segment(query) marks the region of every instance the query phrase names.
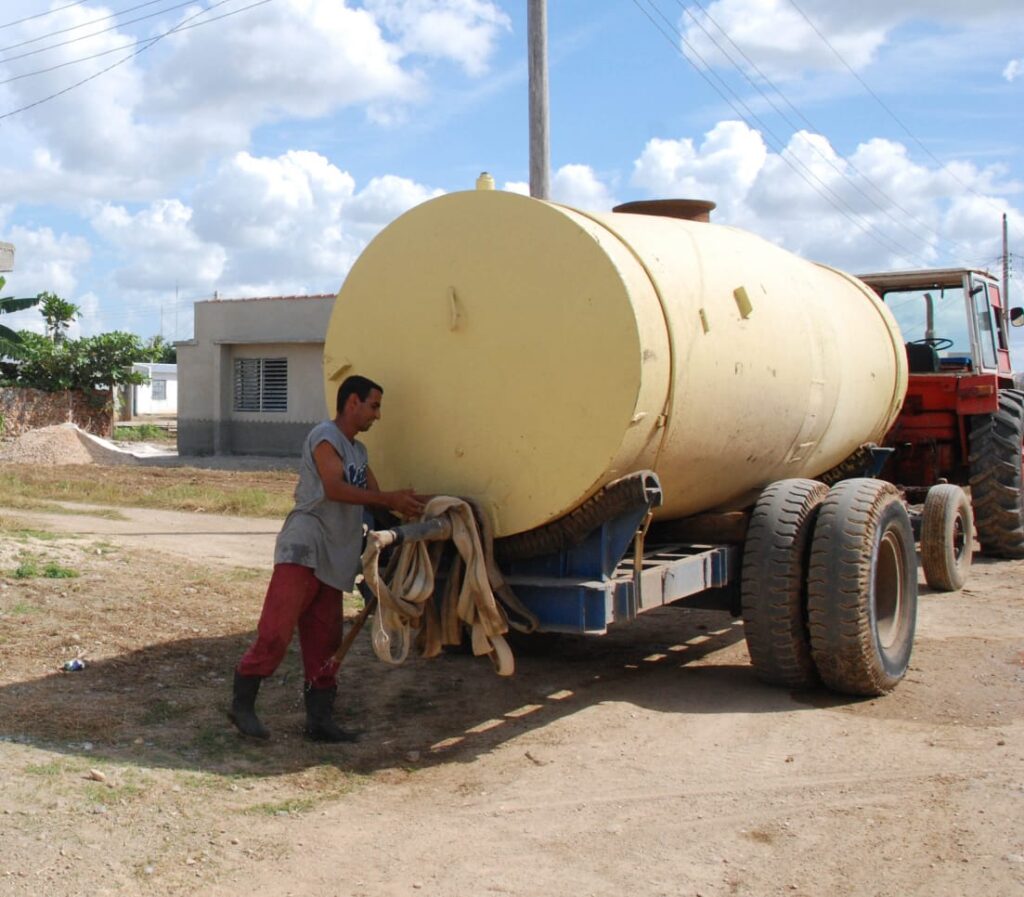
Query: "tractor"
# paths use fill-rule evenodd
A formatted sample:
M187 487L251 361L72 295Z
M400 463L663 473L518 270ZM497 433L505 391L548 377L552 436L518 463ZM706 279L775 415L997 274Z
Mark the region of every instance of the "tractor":
M975 536L983 554L1001 558L1024 558L1024 490L1022 486L1022 437L1024 433L1024 392L1011 367L1009 326L1024 326L1024 308L1009 308L999 282L985 270L958 268L864 274L859 275L883 300L896 319L906 342L910 382L902 411L886 437L885 447L892 450L880 476L902 487L909 502L924 505L914 517L926 581L938 591L962 588L969 570Z

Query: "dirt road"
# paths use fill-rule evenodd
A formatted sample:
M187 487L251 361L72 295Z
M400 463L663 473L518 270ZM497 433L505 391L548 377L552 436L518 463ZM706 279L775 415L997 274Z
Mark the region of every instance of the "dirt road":
M269 745L243 744L223 722L230 668L252 634L269 554L258 540L276 526L259 520L251 553L234 568L208 546L223 534L201 515L184 515L197 534L185 538L169 518L149 528L163 536L101 532L91 518L62 518L78 537L31 535L26 516L0 512L20 555L55 556L80 574L70 580L0 579L0 895L139 894L264 895L617 895L899 895L1020 897L1024 883L1024 562L977 562L968 589L948 596L923 591L910 676L889 697L857 701L818 691L792 693L762 686L749 668L740 628L723 613L666 609L598 640L564 639L538 654L519 652L515 678L497 679L486 662L458 654L390 669L371 657L364 637L341 674L345 722L365 730L358 745L339 748L307 744L300 736L299 666L294 652L261 694L261 711L276 735ZM84 653L89 664L82 673L59 673L62 659ZM29 514L43 531L61 525Z
M102 538L126 547L173 554L198 563L209 563L270 570L273 563L274 540L281 527L281 520L122 507L114 509L96 508L108 515L89 515L94 506L70 502L52 502L57 506L75 513L43 513L34 511L26 515L47 530L74 535L81 538Z

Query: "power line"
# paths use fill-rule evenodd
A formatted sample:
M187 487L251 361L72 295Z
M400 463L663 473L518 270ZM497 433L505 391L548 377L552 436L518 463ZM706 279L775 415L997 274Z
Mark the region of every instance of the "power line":
M814 125L790 100L777 84L772 81L741 48L698 0L692 1L750 67L782 100L812 132L824 134L822 130ZM946 236L926 222L922 221L889 195L850 160L837 153L841 160L886 203L897 209L916 225L962 252L967 248ZM798 131L798 127L762 88L728 53L682 0L675 0L679 5L730 63L771 106L791 128ZM897 219L891 211L861 189L853 178L812 142L811 149L839 175L849 182L856 191L896 225L904 229L917 239L924 239L921 233L915 231L904 222Z
M139 44L149 44L159 40L162 36L158 36L140 41L132 41L106 50L53 65L0 80L0 85L2 85L34 76L48 73L66 67L78 64L128 49ZM219 15L203 21L181 26L173 30L174 34L202 27L244 11L252 7L248 6L240 9ZM256 3L252 6L263 5L260 3Z
M785 143L750 108L720 76L714 75L721 84L721 88L698 66L681 51L677 43L636 0L632 1L682 57L736 113L749 126L759 128L782 161L844 217L888 252L895 252L911 259L917 259L922 265L927 266L917 254L883 231L869 223L865 223L851 207L813 172L797 160L789 158L785 152ZM667 18L652 0L647 1L677 37L710 73L714 74L712 68L702 56ZM735 102L727 96L723 90L735 97ZM738 108L737 103L746 110L746 114ZM819 186L815 186L811 179L817 182Z
M80 29L101 22L117 18L129 12L158 3L166 2L166 0L148 0L146 2L112 14L60 29L4 47L0 47L0 52L5 52L9 50L34 43L62 34Z
M69 45L114 31L126 26L148 19L153 18L183 7L194 5L192 0L186 0L177 4L155 12L116 24L104 29L53 44L13 56L0 59L0 63L11 62L54 49ZM33 42L44 38L39 38L0 49L0 53Z
M153 46L165 37L183 30L187 23L233 0L218 0L220 1L184 19L180 24L145 42L136 50L124 58L61 90L33 102L1 114L0 121L38 106L59 97L95 79L132 59ZM273 0L258 0L253 3L217 17L208 21L213 21L225 18L267 4Z
M794 0L788 0L789 3L860 85L914 142L926 154L949 176L974 196L984 201L1001 214L1005 211L1000 208L987 197L979 193L972 187L963 181L923 143L867 83L845 59Z
M36 19L45 17L75 6L79 6L88 0L75 0L75 2L69 3L64 6L28 16L2 24L0 24L0 30L18 25Z

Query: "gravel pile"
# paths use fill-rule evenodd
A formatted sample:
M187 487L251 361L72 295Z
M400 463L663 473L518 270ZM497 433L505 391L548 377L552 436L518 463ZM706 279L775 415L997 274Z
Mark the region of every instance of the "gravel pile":
M49 465L101 463L106 465L139 463L130 453L121 451L104 440L99 439L81 430L75 424L62 424L29 431L17 438L0 446L0 462Z

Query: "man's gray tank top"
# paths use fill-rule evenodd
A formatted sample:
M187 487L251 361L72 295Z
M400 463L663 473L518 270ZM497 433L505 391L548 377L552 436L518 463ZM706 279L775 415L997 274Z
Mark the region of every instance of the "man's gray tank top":
M296 564L312 568L320 581L339 590L351 591L359 568L363 528L363 506L328 500L313 457L313 452L320 443L326 441L336 450L342 461L347 482L360 488L367 488L368 453L362 443L349 441L332 420L317 424L307 436L303 447L295 496L295 506L286 519L276 542L274 562Z

